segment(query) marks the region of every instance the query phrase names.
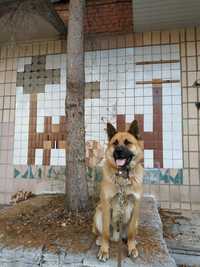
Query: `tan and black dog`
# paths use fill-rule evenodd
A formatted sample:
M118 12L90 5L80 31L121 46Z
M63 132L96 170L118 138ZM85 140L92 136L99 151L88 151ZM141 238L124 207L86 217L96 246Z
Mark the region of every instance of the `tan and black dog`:
M105 154L105 161L103 167L103 178L101 184L100 201L96 209L93 226L93 231L97 236L96 244L100 246L98 256L99 260L106 261L109 257L109 240L115 241L119 241L120 237L118 223L120 209L118 197L119 193L119 189L116 182L117 177L116 174L118 170L124 171L128 173L128 182L125 188L126 199L127 198L122 224L123 234L123 238L127 240L128 251L128 255L134 257L134 258L138 256L138 252L136 246L136 238L139 216L139 208L142 195L143 167L141 162L143 161L143 141L140 140L138 124L135 119L131 124L129 130L126 132L117 132L113 125L109 123L107 125L107 131L109 142Z

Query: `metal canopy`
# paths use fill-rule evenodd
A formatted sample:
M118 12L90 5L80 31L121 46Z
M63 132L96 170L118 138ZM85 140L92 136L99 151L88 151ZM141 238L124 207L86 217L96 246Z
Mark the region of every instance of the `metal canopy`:
M133 0L133 17L134 31L139 32L145 31L164 30L168 30L172 29L196 26L200 25L200 0Z

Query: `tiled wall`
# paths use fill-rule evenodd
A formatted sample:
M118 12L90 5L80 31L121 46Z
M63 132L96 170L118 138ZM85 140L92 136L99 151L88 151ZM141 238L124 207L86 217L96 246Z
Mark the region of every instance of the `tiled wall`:
M58 55L38 56L17 59L17 76L16 99L15 135L14 156L14 165L44 165L65 166L65 103L66 89L66 54L56 54Z
M99 97L92 97L85 100L86 124L86 140L99 140L104 147L107 143L105 130L105 122L109 121L116 125L122 131L134 118L139 121L141 132L144 139L145 149L145 159L144 164L146 168L153 168L176 169L182 168L182 122L181 103L180 64L179 45L175 44L169 45L161 45L123 48L117 49L98 50L94 52L87 52L85 65L86 69L86 82L100 82L99 93Z
M38 42L21 44L16 47L12 46L5 46L0 48L0 185L0 203L9 203L11 195L16 191L22 189L27 190L31 190L35 192L43 192L56 191L63 192L64 188L63 186L65 174L65 167L53 167L49 164L46 168L42 163L40 147L36 147L37 161L33 164L41 164L39 165L28 165L32 159L30 154L28 158L28 147L35 146L33 141L34 131L30 134L30 125L33 127L32 123L36 117L36 112L32 104L35 102L33 100L36 95L38 99L38 111L39 119L35 129L39 136L42 130L42 125L41 121L47 114L51 117L53 110L50 106L43 108L43 101L42 94L39 90L43 90L44 97L51 102L50 99L52 96L57 99L55 95L58 94L58 89L52 92L52 88L56 86L56 79L59 79L59 83L64 81L67 77L56 75L56 61L55 57L50 56L53 66L49 64L49 59L48 55L56 54L64 51L64 43L60 40L52 40L54 41ZM51 72L55 66L55 71L47 75L47 88L43 87L42 78L38 79L33 69L29 69L30 65L35 58L44 59L46 60L47 71ZM63 151L58 153L52 149L53 156L51 164L56 165L55 159L63 164ZM52 126L56 137L57 133L57 117L55 116ZM33 67L37 66L38 62L34 62ZM65 91L64 87L64 95L61 100L64 101ZM45 132L45 137L48 137L48 132ZM41 108L43 111L43 117L41 116ZM63 147L62 141L58 144ZM48 84L53 84L49 87ZM33 94L30 94L31 90Z
M199 77L200 34L198 29L190 29L180 31L147 33L131 35L122 35L88 39L86 45L87 51L85 57L86 85L85 101L86 117L87 165L92 166L103 157L99 155L106 143L105 123L109 120L120 130L124 130L134 118L138 119L140 127L145 143L145 162L146 171L144 188L146 192L153 193L160 200L163 207L178 208L199 208L200 204L198 197L200 192L199 173L199 114L193 102L199 101L199 91L190 85ZM65 126L64 115L65 82L66 76L65 68L66 58L63 41L57 40L44 42L20 45L16 48L2 48L0 66L0 92L3 103L0 107L1 129L6 128L0 142L10 138L9 147L0 147L0 173L2 181L2 189L0 193L1 202L7 202L10 195L15 190L25 188L39 192L44 191L63 191L64 173L64 156L65 138L62 130ZM100 177L98 171L89 172L90 176ZM38 69L41 76L33 76ZM15 110L15 94L16 96L16 113ZM6 153L8 161L5 163Z
M192 85L196 79L200 79L200 28L189 28L191 29L157 32L153 32L139 33L132 35L114 37L97 39L91 38L88 44L88 49L92 49L96 50L101 49L110 49L128 47L145 47L153 45L167 45L171 44L179 46L181 75L182 121L182 132L183 170L179 169L176 173L171 168L171 173L162 171L162 169L152 170L148 174L148 178L151 182L144 185L145 191L154 194L160 201L162 206L167 208L200 209L200 201L199 197L200 191L200 184L199 180L200 174L200 170L199 166L200 162L199 156L200 150L200 123L199 112L195 106L195 102L200 101L200 89L193 88ZM180 118L178 114L174 116L172 124L177 122ZM176 146L176 138L171 140ZM159 185L152 183L152 181L158 182L159 179ZM174 154L175 158L179 154ZM171 145L169 144L169 149L171 149Z
M182 72L182 91L183 113L183 136L184 144L183 148L184 168L184 189L187 199L190 199L191 205L195 208L198 206L200 189L199 191L200 177L200 119L199 112L195 106L195 102L200 101L200 88L193 87L194 80L200 79L200 29L198 28L196 29L190 29L185 32L181 33L180 40Z

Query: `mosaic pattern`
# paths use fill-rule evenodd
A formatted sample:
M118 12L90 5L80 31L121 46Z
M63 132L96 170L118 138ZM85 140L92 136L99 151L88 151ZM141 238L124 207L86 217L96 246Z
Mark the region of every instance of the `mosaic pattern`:
M179 185L183 184L183 173L182 169L161 169L155 168L149 169L150 168L146 169L145 169L144 173L143 182L146 184L170 184ZM93 168L88 167L87 170L87 174L88 178L92 181L100 182L102 178L102 171L101 166L97 166Z
M38 166L28 165L30 166L24 165L16 165L14 169L14 176L15 178L32 179L44 179L44 178L56 180L65 181L65 173L66 168L65 167L57 166L46 166L48 167L42 166Z
M65 166L65 128L66 126L64 105L65 107L66 85L66 55L59 54L61 55L42 56L38 56L30 58L22 58L18 59L17 70L16 104L15 133L14 160L14 164L31 165L52 165Z
M31 64L25 64L24 67L24 71L22 72L18 72L17 75L17 86L22 87L23 87L23 93L25 94L44 93L46 84L60 84L60 70L58 69L50 69L46 70L45 68L46 64L46 56L36 56L32 58L32 60Z
M131 48L103 50L85 53L85 61L86 84L85 93L85 112L86 142L92 142L92 149L99 143L104 149L107 142L105 123L109 121L117 126L118 130L125 130L134 118L138 120L141 133L145 143L144 160L145 168L169 170L173 169L178 170L182 168L182 154L181 95L179 49L178 45L162 45ZM29 58L18 58L17 72L15 135L14 165L40 165L65 166L65 129L66 125L64 112L66 91L66 55L60 54L58 55L40 56ZM90 150L87 161L91 164L93 161Z
M183 184L183 173L182 169L145 169L144 176L144 180L143 178L144 183L150 184L148 183L155 184L162 184L160 183L167 184L174 184L179 185Z
M181 122L182 118L181 109L180 59L179 50L179 45L158 45L154 46L150 46L131 48L114 49L91 52L86 53L86 82L100 81L100 97L95 99L85 99L86 140L99 140L102 145L106 145L107 139L105 131L105 122L109 121L116 125L119 130L123 130L134 118L138 120L144 140L145 148L145 158L144 163L146 168L169 168L177 169L182 168L182 127Z

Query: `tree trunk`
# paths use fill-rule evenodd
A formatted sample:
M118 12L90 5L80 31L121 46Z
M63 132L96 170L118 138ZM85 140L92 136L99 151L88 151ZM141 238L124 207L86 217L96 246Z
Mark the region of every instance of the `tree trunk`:
M71 211L84 210L88 207L88 191L86 178L85 159L85 137L84 114L84 94L85 84L84 61L84 22L83 18L84 16L85 0L70 0L69 9L68 37L67 40L67 88L66 105L65 109L67 122L67 134L66 165L66 198L65 205L67 209Z

